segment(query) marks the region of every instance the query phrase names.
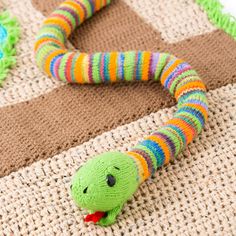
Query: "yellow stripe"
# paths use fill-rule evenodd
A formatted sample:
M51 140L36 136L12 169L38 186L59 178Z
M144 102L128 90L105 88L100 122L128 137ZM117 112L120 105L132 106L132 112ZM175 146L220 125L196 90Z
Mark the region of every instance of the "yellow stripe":
M83 84L84 83L82 74L83 74L82 68L83 60L86 54L85 53L81 53L75 63L74 70L75 68L75 79L79 84Z
M171 156L170 151L168 146L164 141L164 140L159 137L155 136L156 135L153 135L149 136L146 138L155 142L159 145L160 145L160 146L163 151L165 156L164 163L165 164L169 163L170 157Z
M111 51L110 56L109 70L110 80L111 82L115 82L117 79L116 70L117 72L117 61L118 53L116 52L112 52Z
M169 74L180 64L184 62L182 61L184 60L178 59L162 74L161 79L161 81L160 79L162 85L164 85L164 83Z
M89 78L89 56L90 55L86 54L85 55L82 62L82 69L83 73L82 75L84 83L90 83Z
M78 16L79 14L80 19L80 23L82 23L85 19L85 13L84 11L79 4L76 4L75 2L68 0L70 1L67 1L61 4L60 6L65 6L77 11Z
M139 161L142 167L143 173L142 172L143 181L149 178L150 174L148 169L148 165L146 161L142 156L137 153L131 151L127 153L130 155L131 155Z
M149 52L144 52L143 55L143 59L142 72L142 76L141 80L143 81L147 81L149 79L148 75L149 77L149 73L150 61L151 53Z
M70 35L71 31L71 29L67 22L61 18L52 17L47 19L44 22L45 25L55 24L56 25L63 29L66 34L67 38Z

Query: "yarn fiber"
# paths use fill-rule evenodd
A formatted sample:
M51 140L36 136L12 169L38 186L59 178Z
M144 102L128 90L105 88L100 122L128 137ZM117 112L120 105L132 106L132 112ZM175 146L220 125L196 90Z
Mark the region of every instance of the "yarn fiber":
M161 84L175 97L178 103L178 109L173 118L167 122L155 132L125 154L129 158L133 159L137 172L137 181L140 184L147 179L154 173L158 167L168 163L171 159L179 154L201 131L207 119L208 113L208 109L205 86L193 68L183 60L167 53L152 52L148 51L106 52L98 52L91 54L80 52L72 52L67 50L65 46L66 40L73 30L85 20L103 7L109 4L111 0L68 0L63 3L44 21L43 25L38 34L35 46L35 55L38 66L49 75L65 82L83 84L94 84L123 81L143 81L152 80L156 81L160 80ZM76 188L75 188L76 195L82 193Z

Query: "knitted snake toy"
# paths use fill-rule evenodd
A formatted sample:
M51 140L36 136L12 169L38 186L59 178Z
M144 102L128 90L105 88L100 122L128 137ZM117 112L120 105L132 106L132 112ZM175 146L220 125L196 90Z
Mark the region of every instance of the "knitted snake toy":
M37 40L35 44L35 55L38 66L49 75L65 82L82 84L87 83L95 84L108 82L160 80L161 84L178 100L178 108L172 119L167 122L155 132L146 138L126 153L114 152L106 152L90 160L77 171L72 181L71 190L72 196L77 205L88 210L91 214L86 217L84 221L91 221L105 226L114 223L125 202L132 197L139 185L155 173L157 168L167 163L181 152L201 131L207 119L208 110L205 86L197 74L187 62L166 53L142 51L115 52L86 54L86 53L68 51L64 45L67 38L76 27L103 7L109 4L111 0L67 0L60 5L44 22L37 36Z

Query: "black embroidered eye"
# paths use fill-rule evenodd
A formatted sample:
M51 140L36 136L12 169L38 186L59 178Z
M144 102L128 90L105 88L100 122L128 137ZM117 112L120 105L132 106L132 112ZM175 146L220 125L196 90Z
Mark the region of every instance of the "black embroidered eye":
M114 167L115 169L119 170L121 169L115 166Z
M106 180L109 187L113 187L115 185L116 181L115 177L113 175L109 174L108 173Z

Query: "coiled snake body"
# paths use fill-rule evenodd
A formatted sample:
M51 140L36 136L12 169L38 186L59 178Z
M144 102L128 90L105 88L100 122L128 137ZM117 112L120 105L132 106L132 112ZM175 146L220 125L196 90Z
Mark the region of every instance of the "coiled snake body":
M78 206L85 208L92 214L87 217L87 221L91 220L105 226L114 223L125 202L132 197L139 185L155 173L157 168L167 163L181 152L201 131L207 119L208 107L207 108L206 88L196 72L189 64L167 53L143 51L112 52L104 53L99 52L90 54L68 51L64 45L67 38L76 27L103 7L110 3L110 0L67 0L60 5L44 22L37 36L35 47L35 55L38 66L49 75L65 82L82 84L87 83L100 83L124 81L143 81L152 80L159 81L176 99L178 103L178 108L172 119L167 122L155 132L125 153L115 152L106 152L91 159L77 171L73 179L71 189L72 196Z

